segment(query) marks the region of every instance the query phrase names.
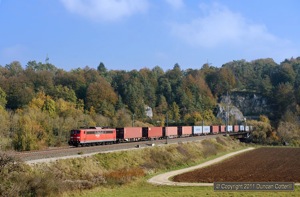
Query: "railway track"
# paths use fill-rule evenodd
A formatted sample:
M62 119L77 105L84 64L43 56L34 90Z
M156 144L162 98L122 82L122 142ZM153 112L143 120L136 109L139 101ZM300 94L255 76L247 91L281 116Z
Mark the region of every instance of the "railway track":
M51 148L46 150L36 151L14 152L13 155L18 158L27 163L31 164L50 161L67 158L86 156L93 154L116 151L133 149L153 146L159 146L166 145L166 141L169 144L174 144L184 142L200 141L200 140L212 138L215 138L219 135L208 135L206 136L201 136L191 137L179 138L158 140L148 141L143 141L123 143L98 146L82 147L71 147Z

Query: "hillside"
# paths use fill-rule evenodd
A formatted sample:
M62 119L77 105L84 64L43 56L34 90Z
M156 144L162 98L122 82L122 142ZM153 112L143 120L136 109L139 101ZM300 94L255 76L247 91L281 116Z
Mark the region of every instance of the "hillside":
M4 149L26 150L39 149L50 146L60 146L66 144L69 132L73 127L92 126L106 126L115 127L151 125L165 126L167 114L169 124L180 125L193 125L202 124L202 120L206 125L219 124L225 124L224 111L233 110L227 117L229 124L239 124L246 120L250 123L252 118L266 123L262 129L260 123L255 122L251 124L260 125L256 138L256 142L281 143L286 142L298 145L299 138L299 114L300 92L299 88L300 80L300 57L286 60L278 64L271 59L260 59L249 62L243 60L228 62L220 68L205 64L201 68L182 70L177 63L172 69L165 71L158 66L151 69L146 68L128 71L122 70L108 70L102 62L96 69L88 67L75 69L68 72L58 68L51 64L32 61L28 62L25 68L16 61L0 67L0 116L2 124L0 147ZM221 103L228 94L232 105L227 108L228 103ZM223 115L217 113L221 111Z

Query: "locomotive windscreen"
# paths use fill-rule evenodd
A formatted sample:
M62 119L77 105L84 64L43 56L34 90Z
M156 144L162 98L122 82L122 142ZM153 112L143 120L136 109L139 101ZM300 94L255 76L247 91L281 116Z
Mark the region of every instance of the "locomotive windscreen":
M71 130L71 135L80 134L80 130Z

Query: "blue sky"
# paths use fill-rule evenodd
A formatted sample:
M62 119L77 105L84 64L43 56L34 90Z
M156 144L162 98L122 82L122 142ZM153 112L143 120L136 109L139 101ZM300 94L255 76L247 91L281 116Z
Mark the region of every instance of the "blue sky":
M300 1L296 0L219 0L214 1L208 0L0 0L0 65L4 66L14 61L18 61L25 67L28 61L45 62L46 57L49 56L49 62L62 69L69 70L87 66L95 69L102 61L109 70L125 70L140 69L146 67L151 69L157 65L166 70L172 68L176 62L184 69L192 68L197 69L201 68L203 64L208 62L215 66L219 67L230 61L244 59L249 61L261 58L272 58L278 63L289 57L300 57Z

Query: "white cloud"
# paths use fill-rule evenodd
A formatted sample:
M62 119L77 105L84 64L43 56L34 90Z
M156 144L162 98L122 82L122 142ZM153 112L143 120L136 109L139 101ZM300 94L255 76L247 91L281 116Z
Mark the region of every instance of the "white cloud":
M211 5L203 4L199 5L200 16L185 23L171 23L171 33L191 46L198 47L209 50L213 50L228 49L232 50L236 53L242 54L248 57L259 58L268 57L272 57L275 59L288 57L295 53L295 49L290 41L278 37L269 32L266 26L262 24L256 24L248 20L240 14L232 11L222 5L216 3Z
M169 4L173 7L173 8L178 9L182 8L184 5L184 4L183 0L164 0Z
M73 13L83 16L96 21L112 21L120 19L137 13L146 11L148 7L148 0L61 0L66 9Z
M248 21L241 15L237 13L232 12L227 8L219 4L214 4L211 6L205 6L201 5L201 9L204 14L204 16L192 20L188 23L182 24L172 24L172 32L177 36L181 38L191 44L200 46L205 47L216 47L223 44L243 45L248 42L249 43L260 40L266 42L273 42L277 40L275 36L269 33L264 25L256 24L252 23Z

